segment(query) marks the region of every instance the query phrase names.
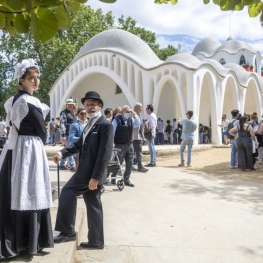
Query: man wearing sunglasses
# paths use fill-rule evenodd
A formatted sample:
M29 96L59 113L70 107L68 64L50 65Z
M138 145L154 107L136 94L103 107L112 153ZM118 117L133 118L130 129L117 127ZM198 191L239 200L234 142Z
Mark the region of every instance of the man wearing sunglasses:
M78 119L70 125L69 134L70 147L73 143L74 143L78 141L81 136L84 129L87 124L87 113L85 109L83 108L79 108L77 112L77 117ZM78 169L79 161L79 153L77 153L73 155L76 166L76 170Z

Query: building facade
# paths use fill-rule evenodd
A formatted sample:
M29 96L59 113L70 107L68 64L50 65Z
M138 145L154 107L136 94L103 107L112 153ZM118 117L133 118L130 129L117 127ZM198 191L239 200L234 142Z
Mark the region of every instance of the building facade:
M257 112L260 117L262 113L263 87L263 80L261 76L261 54L250 45L240 41L229 38L222 45L218 40L211 38L206 38L198 43L192 53L179 53L170 57L165 61L160 60L145 42L133 34L122 30L112 29L103 32L90 39L82 48L54 84L49 93L50 97L51 117L57 117L64 107L64 102L71 96L81 107L81 99L87 91L95 90L103 97L105 107L115 108L126 104L132 107L136 102L140 102L144 105L153 104L156 115L165 121L180 117L184 118L187 110L193 110L194 114L193 118L197 123L201 123L212 128L212 143L221 144L221 131L217 124L221 123L221 118L224 113L230 119L232 109L239 109L241 113L248 113ZM198 136L196 132L195 144L198 143ZM145 110L142 118L146 118Z

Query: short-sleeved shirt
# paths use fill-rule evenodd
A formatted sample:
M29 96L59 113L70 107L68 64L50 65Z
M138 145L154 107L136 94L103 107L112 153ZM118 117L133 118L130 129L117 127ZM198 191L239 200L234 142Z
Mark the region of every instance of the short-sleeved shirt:
M235 127L239 125L239 120L235 119L233 119L228 122L231 123L233 122L233 127ZM238 132L235 133L238 135Z
M49 124L49 131L51 132L55 132L55 128L56 122L54 121L50 121Z
M158 121L157 123L158 129L158 133L163 133L164 127L164 123L162 121Z
M226 121L222 121L222 128L224 132L226 132L229 124L229 120L224 120Z
M187 140L193 140L194 138L194 133L197 127L197 125L193 120L189 119L183 119L180 121L180 125L181 124L183 128L182 131L181 138Z

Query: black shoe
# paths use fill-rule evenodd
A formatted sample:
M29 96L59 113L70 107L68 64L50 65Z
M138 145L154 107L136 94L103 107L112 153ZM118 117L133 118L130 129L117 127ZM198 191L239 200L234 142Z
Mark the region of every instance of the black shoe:
M76 172L76 167L73 167L71 168L70 169L71 172Z
M89 244L89 242L81 242L80 245L80 247L91 249L103 249L104 247L104 245L98 244Z
M111 181L111 185L112 184L116 185L116 179L112 179Z
M62 243L71 241L75 241L76 239L76 233L70 234L60 233L60 234L54 237L53 240L54 238L54 243Z
M146 167L153 167L157 165L155 164L150 163L146 165L144 166Z
M59 169L62 170L69 170L69 168L65 165L61 166L59 166Z
M125 186L134 187L134 183L133 185L130 181L126 182L125 181Z
M149 169L144 168L146 167L140 167L142 168L138 168L138 172L143 172L144 173L148 171Z

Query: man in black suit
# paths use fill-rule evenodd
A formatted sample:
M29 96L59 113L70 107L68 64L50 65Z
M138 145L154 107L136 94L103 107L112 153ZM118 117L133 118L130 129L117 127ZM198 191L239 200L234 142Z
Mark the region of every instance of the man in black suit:
M89 121L83 132L79 140L71 146L63 149L52 157L57 165L61 159L79 152L79 165L78 170L64 186L61 193L57 215L55 230L62 232L54 238L54 242L58 243L76 240L75 225L76 211L77 201L76 196L83 195L87 210L88 218L88 242L81 242L80 247L102 249L104 246L103 223L103 216L101 198L101 186L106 182L107 168L111 156L113 144L113 128L110 122L103 117L100 111L103 106L103 102L98 93L91 91L86 93L85 97L81 100L87 112Z

